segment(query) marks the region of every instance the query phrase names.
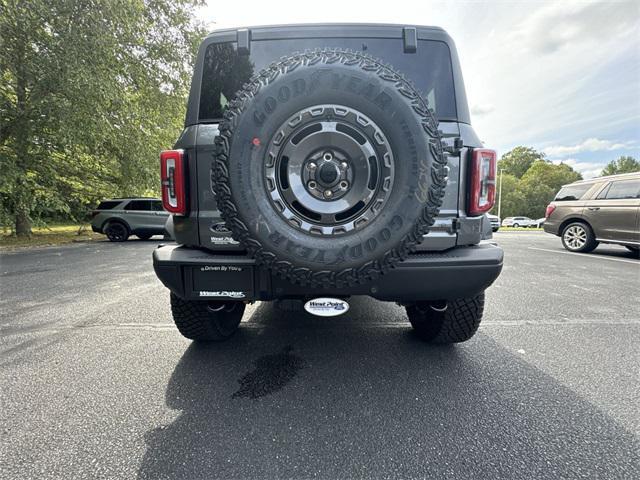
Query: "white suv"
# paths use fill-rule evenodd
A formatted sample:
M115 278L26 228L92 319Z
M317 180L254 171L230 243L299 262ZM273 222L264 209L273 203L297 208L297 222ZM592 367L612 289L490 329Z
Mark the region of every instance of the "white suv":
M528 217L506 217L502 222L502 227L536 227L536 222Z

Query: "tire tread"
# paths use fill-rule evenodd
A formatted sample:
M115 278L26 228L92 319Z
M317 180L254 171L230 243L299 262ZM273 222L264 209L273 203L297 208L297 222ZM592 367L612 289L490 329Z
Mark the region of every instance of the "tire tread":
M447 303L447 309L443 312L436 312L427 307L423 309L416 305L407 307L407 313L410 321L416 332L422 339L431 343L442 344L447 344L463 342L468 340L474 336L478 329L483 315L485 299L485 295L482 293L474 297L452 300Z
M222 315L234 315L238 317L238 323L240 323L244 306L243 304L241 309L230 312L213 312L208 309L206 302L188 301L182 299L171 292L170 296L171 308L174 321L179 331L184 337L197 341L223 341L230 337L233 333L224 332L220 323Z

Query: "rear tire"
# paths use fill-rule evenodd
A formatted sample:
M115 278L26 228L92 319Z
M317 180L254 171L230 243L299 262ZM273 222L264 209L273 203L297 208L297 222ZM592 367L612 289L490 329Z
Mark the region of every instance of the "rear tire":
M409 320L416 334L424 341L437 344L448 344L468 341L477 331L481 321L483 313L485 296L484 292L474 297L458 299L446 302L420 302L406 308Z
M515 223L511 226L513 226L513 228L519 228L520 225L517 223Z
M127 226L121 222L117 221L113 221L108 223L104 230L104 232L108 239L112 242L123 242L127 240L130 234L129 230Z
M561 237L564 248L571 252L587 253L592 251L599 245L591 228L588 224L581 222L574 222L569 224L563 229Z
M178 329L183 336L192 340L206 342L228 340L237 330L244 312L245 304L240 302L224 302L220 301L214 302L184 300L172 293L170 295L173 318Z

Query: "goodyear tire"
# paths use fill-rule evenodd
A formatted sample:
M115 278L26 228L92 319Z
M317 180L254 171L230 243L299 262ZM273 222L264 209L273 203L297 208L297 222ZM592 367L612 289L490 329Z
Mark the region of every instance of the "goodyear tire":
M256 74L228 106L220 126L212 175L212 184L222 216L236 239L241 241L256 261L281 277L302 285L341 287L373 280L404 259L432 225L441 205L445 187L447 167L436 119L423 98L401 74L367 54L341 50L319 50L285 57Z

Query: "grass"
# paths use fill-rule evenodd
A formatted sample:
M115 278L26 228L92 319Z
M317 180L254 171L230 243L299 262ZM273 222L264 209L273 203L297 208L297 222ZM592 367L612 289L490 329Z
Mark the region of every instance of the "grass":
M104 239L103 235L92 232L90 225L66 224L60 225L51 225L44 227L32 227L33 234L29 237L18 237L6 230L4 234L0 235L0 250L10 250L29 247L52 246L80 242L91 241L97 239Z

